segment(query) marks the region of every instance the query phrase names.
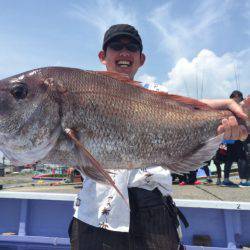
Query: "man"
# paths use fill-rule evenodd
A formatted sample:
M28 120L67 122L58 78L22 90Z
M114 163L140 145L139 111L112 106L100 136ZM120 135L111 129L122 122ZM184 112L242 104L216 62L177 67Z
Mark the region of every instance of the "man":
M172 179L169 171L159 167L154 168L127 170L112 170L110 174L118 187L126 198L129 198L130 210L120 196L112 187L103 185L95 182L88 178L85 178L82 189L79 194L75 202L75 213L69 229L69 233L71 242L71 249L76 250L81 249L88 250L111 249L120 250L137 249L141 250L154 249L179 249L180 245L180 238L177 232L178 224L177 213L181 216L174 204L171 197L172 191ZM125 74L132 80L138 70L145 62L145 56L142 52L143 48L141 38L136 29L132 26L125 24L120 24L109 27L104 36L103 49L99 53L99 58L102 64L106 65L106 70ZM245 132L240 129L234 117L229 120L224 120L222 125L218 129L219 132L225 132L226 135L234 136L235 134L245 136ZM244 117L244 115L238 106L227 100L214 102L206 100L211 106L222 107L228 107L229 102L232 105L234 110ZM155 89L154 84L151 88ZM234 130L232 134L232 126Z

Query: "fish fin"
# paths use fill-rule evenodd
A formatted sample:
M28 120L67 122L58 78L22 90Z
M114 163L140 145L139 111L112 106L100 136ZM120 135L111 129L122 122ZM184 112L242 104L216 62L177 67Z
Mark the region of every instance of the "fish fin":
M139 86L140 82L131 80L128 76L128 75L121 73L119 73L111 71L94 71L94 73L96 73L100 75L105 75L107 76L115 79L122 82L137 85L135 86Z
M208 105L207 104L195 99L189 97L179 96L180 95L167 94L168 99L170 99L177 102L190 106L196 109L207 110L213 110L213 108Z
M145 88L140 85L140 82L134 81L129 79L127 75L125 74L115 72L107 71L95 71L94 73L100 74L101 75L105 75L109 77L113 78L119 81L123 82L127 84L131 84L139 88L144 92L148 92L163 96L163 97L167 97L165 98L181 103L196 109L209 110L214 110L210 106L198 100L191 98L177 95L171 94L161 91L150 90Z
M224 134L221 134L217 136L212 138L205 142L197 149L196 149L194 153L185 157L180 161L173 162L162 167L169 169L173 172L180 173L185 173L191 171L193 171L201 167L204 162L212 159L216 152L219 147L219 146L223 139Z
M115 184L115 183L108 173L104 170L100 163L91 155L81 142L77 139L73 130L72 129L66 128L64 131L74 142L77 148L83 153L83 157L87 159L91 162L92 166L106 179L109 184L115 188L115 189L125 202L128 206L130 205L121 192Z

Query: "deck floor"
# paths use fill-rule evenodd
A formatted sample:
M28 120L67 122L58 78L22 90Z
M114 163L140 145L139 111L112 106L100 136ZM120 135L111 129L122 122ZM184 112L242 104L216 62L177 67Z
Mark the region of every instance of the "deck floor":
M53 246L49 244L37 244L19 243L1 243L0 246L0 250L70 250L70 246Z
M231 188L218 186L215 184L216 180L214 179L213 184L191 185L180 186L177 184L173 184L173 197L177 199L184 199L207 200L235 201L246 202L250 202L250 187ZM80 190L79 186L70 184L70 185L51 186L45 183L40 185L36 183L37 184L32 184L32 180L31 176L27 175L28 176L10 176L0 177L0 182L3 186L2 191L25 192L35 192L66 193L70 193L77 194ZM231 180L237 183L239 182L238 176L231 176Z

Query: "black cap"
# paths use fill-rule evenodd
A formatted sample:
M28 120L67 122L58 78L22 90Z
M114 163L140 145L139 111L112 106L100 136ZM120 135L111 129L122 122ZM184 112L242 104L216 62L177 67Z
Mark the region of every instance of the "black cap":
M243 100L243 96L242 92L238 91L239 90L235 90L231 93L230 98L239 97L241 102Z
M133 26L126 24L115 24L117 25L112 25L105 33L103 41L103 47L102 45L103 50L105 50L109 41L110 41L116 37L121 36L127 36L135 40L140 46L142 52L143 47L141 38L138 32Z

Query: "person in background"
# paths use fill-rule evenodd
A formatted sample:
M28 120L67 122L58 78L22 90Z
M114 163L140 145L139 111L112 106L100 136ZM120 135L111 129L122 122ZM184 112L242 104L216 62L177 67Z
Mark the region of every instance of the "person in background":
M224 174L224 179L221 184L221 186L226 187L239 187L238 184L235 183L230 180L230 175L231 169L233 162L237 162L238 158L238 153L237 149L238 149L235 145L235 140L223 140L223 144L226 144L227 149L226 158L225 156Z
M180 175L179 178L180 183L179 184L180 186L189 185L201 185L202 183L201 181L197 180L197 174L198 170L194 170L196 171L191 171L187 174Z
M239 147L241 147L241 150L239 154L238 164L238 168L239 176L241 180L239 185L242 187L249 187L250 185L250 134L248 134L248 138L244 141L236 141L239 145L240 143ZM239 103L242 105L244 104L244 100L242 95L242 101Z
M223 143L221 143L214 157L213 156L213 161L216 167L217 171L217 178L216 185L221 185L221 179L222 175L221 164L225 163L226 159L227 149L227 145Z
M230 94L230 98L234 100L235 102L239 104L244 100L242 92L238 91L239 90L235 90Z
M179 232L180 225L178 217L182 219L183 223L187 226L187 222L176 206L172 199L172 180L170 171L164 169L160 167L126 170L110 170L110 174L116 184L125 197L129 197L129 209L128 207L114 188L94 181L86 176L83 184L83 188L77 196L74 204L75 212L69 227L69 233L72 250L149 250L170 249L172 250L183 249ZM105 32L102 49L99 53L100 62L105 65L108 71L126 74L130 80L133 80L135 75L140 67L144 64L146 58L143 52L143 47L141 38L138 32L133 26L126 24L118 24L112 26ZM246 137L245 130L237 124L235 116L228 119L224 119L218 129L219 134L224 132L232 137ZM230 108L240 116L245 116L241 109L235 102L228 100L203 100L209 105L214 108ZM160 86L152 84L152 89L156 89Z
M246 152L247 166L246 174L247 176L247 181L249 184L250 180L250 134L248 134L248 136L247 140L246 140L244 145L245 147Z
M247 162L246 149L244 145L244 142L239 140L229 140L225 141L227 145L227 152L224 170L224 179L221 185L223 186L232 187L238 187L238 185L229 180L231 169L233 162L237 162L238 168L239 176L241 180L240 182L240 186L250 186L250 183L248 182L249 178L247 168ZM240 91L236 90L231 93L230 98L234 100L235 102L240 104L244 99L243 100L243 95Z
M242 142L238 140L235 141L235 145L237 152L238 159L237 160L238 170L240 181L239 186L242 187L249 187L250 185L250 170L248 161L247 156L248 146L247 146L249 139L246 141Z
M209 184L213 183L213 179L212 181L210 174L209 166L211 162L211 160L204 162L206 164L200 169L203 169L205 173L207 178L206 177L206 182L205 180L204 184Z

